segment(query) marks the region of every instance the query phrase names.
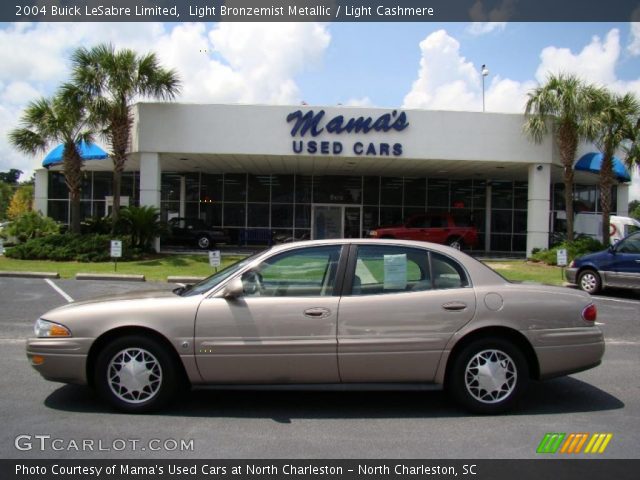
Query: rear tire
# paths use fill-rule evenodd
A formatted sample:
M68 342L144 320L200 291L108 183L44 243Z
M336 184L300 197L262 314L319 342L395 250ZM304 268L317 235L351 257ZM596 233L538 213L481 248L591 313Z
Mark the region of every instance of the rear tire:
M589 269L583 271L579 274L577 283L579 288L584 291L590 294L596 294L600 292L602 288L602 282L600 276L596 271Z
M496 414L506 412L515 406L528 384L529 378L529 370L527 360L518 347L508 340L499 338L484 338L473 341L455 356L447 381L447 390L457 402L472 412L482 414Z
M94 376L96 389L102 398L119 410L130 413L143 413L159 409L172 400L180 389L180 374L174 360L163 344L154 339L139 335L132 335L116 339L107 345L97 356Z

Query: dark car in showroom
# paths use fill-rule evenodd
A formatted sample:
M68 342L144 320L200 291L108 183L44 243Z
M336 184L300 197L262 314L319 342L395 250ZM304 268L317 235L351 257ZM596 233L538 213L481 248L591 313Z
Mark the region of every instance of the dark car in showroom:
M208 226L203 220L195 218L186 218L179 217L168 220L168 233L163 239L164 243L172 245L179 245L192 246L204 250L210 249L221 243L227 244L230 240L228 234L225 230Z
M577 284L579 288L591 294L595 294L608 287L635 289L640 289L640 230L624 238L607 249L602 251L582 256L573 260L565 271L565 277L569 283Z

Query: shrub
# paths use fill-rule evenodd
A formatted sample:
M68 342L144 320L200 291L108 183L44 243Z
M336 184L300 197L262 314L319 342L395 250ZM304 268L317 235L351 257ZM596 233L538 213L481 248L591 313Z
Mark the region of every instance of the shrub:
M100 217L98 216L85 219L81 223L81 232L84 234L111 234L113 222L111 217Z
M551 265L557 265L557 249L566 249L569 262L576 258L586 254L602 250L605 248L603 244L594 238L586 236L582 236L571 242L564 241L550 249L541 250L533 252L531 258L532 260L545 263Z
M32 210L34 191L34 187L31 185L25 185L18 188L13 195L6 211L7 218L14 220Z
M60 228L59 224L52 219L44 216L37 212L29 211L18 216L12 221L6 229L6 235L10 237L16 237L19 242L23 242L32 239L58 233Z
M22 244L7 249L5 253L7 257L26 260L78 261L83 262L102 262L111 260L110 255L110 240L114 239L109 235L94 234L90 235L63 234L55 234L44 237L32 239ZM132 247L129 239L123 239L123 256L120 260L134 260L142 257L142 252L138 249Z
M117 227L118 232L129 236L133 247L146 251L151 249L154 238L161 236L164 232L164 228L159 218L161 214L156 207L148 206L135 207L131 207L123 208L120 212L120 216Z

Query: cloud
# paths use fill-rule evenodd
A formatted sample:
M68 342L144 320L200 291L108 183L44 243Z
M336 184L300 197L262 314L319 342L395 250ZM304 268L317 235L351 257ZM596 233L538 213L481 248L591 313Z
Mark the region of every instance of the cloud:
M461 54L459 42L442 29L426 37L420 44L421 56L418 77L414 82L411 89L404 99L404 107L433 109L482 111L482 77L480 71L481 66L476 66ZM534 86L534 82L518 82L495 75L486 86L485 103L487 111L522 112L525 104L527 91Z
M167 26L161 23L23 23L10 25L0 30L0 131L0 169L17 168L28 170L38 167L38 160L28 158L9 147L7 139L8 130L16 127L22 109L28 101L42 95L52 94L56 87L69 77L69 58L72 51L79 46L91 46L101 43L112 43L118 48L131 48L140 52L156 52L162 64L177 70L182 79L183 89L179 101L236 103L298 104L301 97L295 77L302 72L320 67L331 39L326 25L313 23L221 23L214 27L204 23L184 23Z
M345 106L364 107L374 107L374 103L372 101L369 97L365 96L366 97L356 98L352 98L343 103Z
M467 27L465 31L470 34L476 36L487 34L496 31L502 31L506 28L507 22L473 22Z

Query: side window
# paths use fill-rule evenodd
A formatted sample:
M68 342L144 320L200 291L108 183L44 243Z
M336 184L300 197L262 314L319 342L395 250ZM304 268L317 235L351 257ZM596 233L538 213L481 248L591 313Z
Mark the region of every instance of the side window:
M284 253L268 259L255 268L243 274L242 279L244 286L245 296L279 296L283 297L316 296L332 296L341 248L340 244L331 246L300 249Z
M358 254L356 262L355 274L352 283L352 295L368 295L428 290L432 288L428 265L428 252L424 250L397 246L366 246L358 246Z
M467 287L469 284L465 271L457 262L443 255L433 252L431 254L431 262L434 289L445 289Z
M631 253L636 254L640 253L640 234L638 234L627 238L620 242L620 244L617 249L618 252L623 253Z

